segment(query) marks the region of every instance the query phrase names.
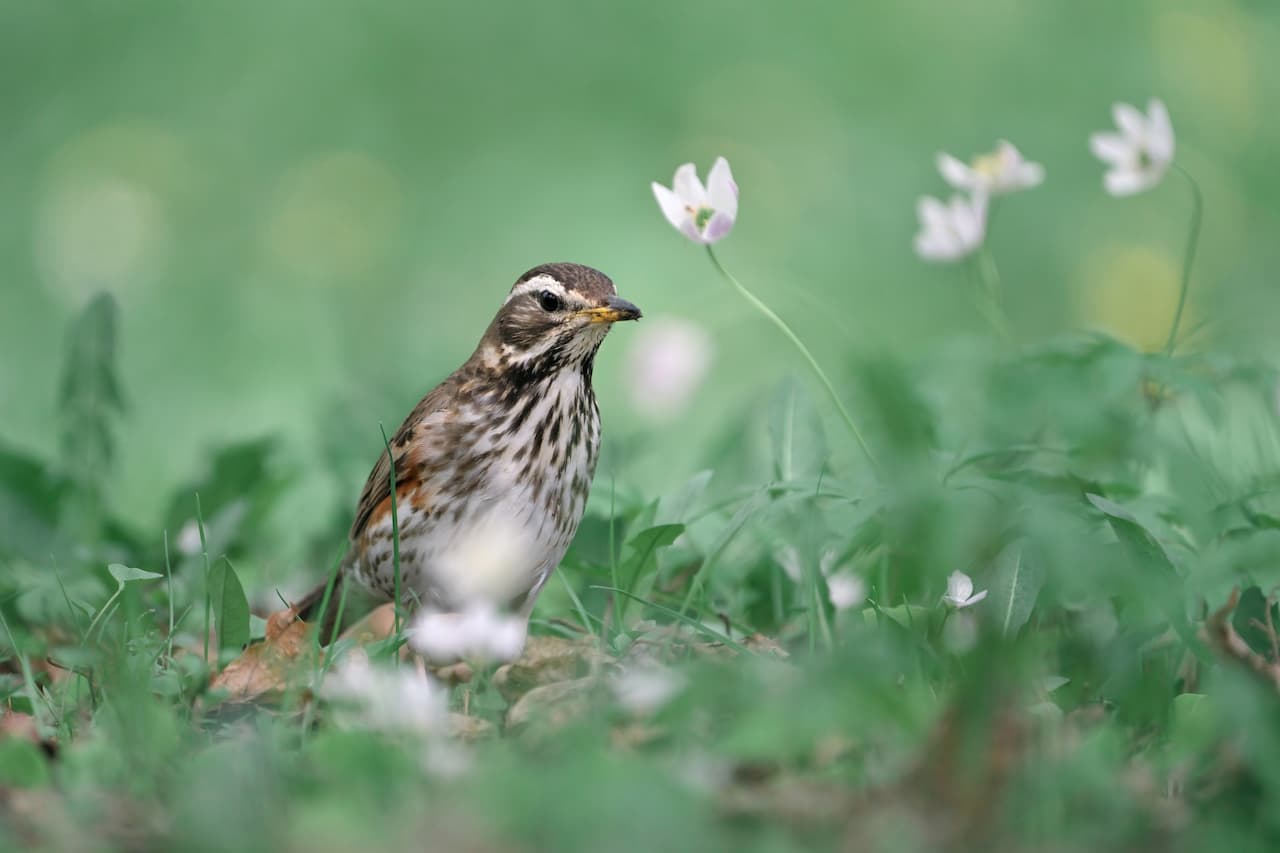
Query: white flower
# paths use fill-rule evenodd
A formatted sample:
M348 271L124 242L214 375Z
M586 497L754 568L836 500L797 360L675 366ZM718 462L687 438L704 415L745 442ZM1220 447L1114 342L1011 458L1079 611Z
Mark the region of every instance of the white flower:
M633 409L655 421L667 420L679 414L686 406L704 379L710 366L712 349L710 335L699 325L683 318L670 317L655 319L642 326L632 338L627 355L627 389Z
M348 725L356 725L386 732L404 732L422 734L438 733L448 720L447 694L422 671L406 666L393 669L372 666L366 653L361 649L352 649L326 676L320 691L323 698L346 706L347 712L337 717Z
M938 199L931 197L921 197L917 208L922 230L915 236L915 251L925 261L953 261L965 257L981 246L985 237L987 204L986 194L979 192L968 198L956 195L945 205Z
M970 577L959 571L955 571L948 577L947 586L947 591L942 598L943 602L952 607L959 609L974 605L987 597L988 591L984 590L975 594L973 581Z
M619 704L634 715L648 715L656 712L667 704L687 686L687 680L681 675L665 667L649 664L626 669L611 682L612 691Z
M1173 130L1167 109L1161 99L1150 99L1146 115L1132 105L1120 103L1113 105L1113 116L1119 132L1099 132L1090 136L1090 148L1095 155L1111 167L1104 177L1104 185L1108 193L1114 196L1132 195L1149 189L1158 184L1174 159L1175 145Z
M971 166L946 153L938 153L937 166L943 178L955 189L992 195L996 195L1034 187L1043 182L1045 171L1041 164L1027 161L1014 145L1005 140L998 140L996 151L974 158Z
M189 519L181 528L175 542L177 549L182 555L190 557L201 553L202 547L200 531L196 519Z
M718 157L709 172L706 188L699 179L694 164L686 163L677 169L670 189L656 182L652 182L653 193L665 217L676 229L695 242L703 244L711 244L725 237L733 227L738 211L738 188L732 176L729 164L725 158Z
M477 662L510 661L519 657L524 647L527 631L526 621L522 617L498 613L497 609L487 602L480 602L459 613L424 611L417 617L410 631L409 640L411 646L434 664L446 664L464 660Z
M832 604L836 609L842 611L856 606L862 603L866 597L866 584L862 578L850 571L844 570L827 577L828 594Z

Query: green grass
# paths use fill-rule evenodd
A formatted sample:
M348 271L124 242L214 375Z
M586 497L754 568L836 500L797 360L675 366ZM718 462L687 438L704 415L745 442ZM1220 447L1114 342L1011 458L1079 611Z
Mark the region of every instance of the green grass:
M794 380L759 398L745 423L728 423L706 452L715 469L666 494L647 495L622 483L596 501L563 567L535 610L534 634L575 636L572 673L529 664L531 684L599 674L512 728L505 723L515 695L487 675L449 692L451 708L492 725L442 765L442 741L353 723L307 690L330 667L301 669L280 698L239 705L210 692L201 617L239 621L239 566L253 566L273 549L255 518L289 495L288 481L260 496L251 476L270 443L227 449L211 462L200 500L179 494L202 522L201 546L171 562L168 542L121 525L96 484L7 450L0 471L4 497L42 537L5 541L0 579L0 695L11 721L33 717L33 735L0 738L0 838L39 849L348 849L384 844L566 849L1016 848L1269 847L1280 835L1270 804L1280 793L1274 624L1280 620L1269 594L1280 582L1280 424L1272 404L1275 371L1215 352L1148 356L1104 336L1068 336L1032 348L979 350L962 360L865 360L841 390L859 415L880 471L867 468L843 430L825 436L821 398ZM682 688L655 712L637 715L619 704L608 684L617 671L656 657L677 672ZM820 570L853 572L867 583L868 601L844 611L831 607ZM988 598L954 613L939 602L952 571L966 571ZM65 410L104 436L119 428L109 395ZM113 335L114 312L92 307L76 334ZM111 354L86 362L74 346L68 371L112 376ZM258 589L245 574L260 616L280 606L270 588ZM331 553L344 525L338 519L314 549ZM222 664L240 651L218 641Z

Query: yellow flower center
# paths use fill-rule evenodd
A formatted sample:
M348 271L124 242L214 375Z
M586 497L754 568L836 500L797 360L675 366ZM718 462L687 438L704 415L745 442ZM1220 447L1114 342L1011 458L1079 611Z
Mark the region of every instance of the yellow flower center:
M985 178L992 179L997 178L1002 172L1002 161L998 153L992 152L992 153L978 156L973 160L972 167L975 173Z

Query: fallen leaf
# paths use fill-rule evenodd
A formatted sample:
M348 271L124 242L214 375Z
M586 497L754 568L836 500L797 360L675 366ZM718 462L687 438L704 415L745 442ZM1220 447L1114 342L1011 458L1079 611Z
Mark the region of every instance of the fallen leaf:
M395 610L393 604L389 603L377 607L368 614L341 633L340 639L350 639L361 646L387 639L394 633L395 625ZM407 645L402 650L402 655L406 653Z
M474 671L470 664L464 661L438 667L430 668L433 675L444 684L451 686L470 683L474 677Z
M34 717L28 714L14 711L0 713L0 738L17 738L24 739L37 744L41 742L36 721Z
M39 726L36 718L28 714L11 710L7 711L0 710L0 741L8 739L18 739L27 741L41 748L48 758L57 757L58 745L56 738L42 738L39 731Z
M313 663L311 633L313 626L298 619L296 611L288 609L272 613L267 621L264 641L250 646L238 657L229 663L213 680L210 686L212 690L225 691L227 700L246 702L258 699L276 699L290 688L301 684Z
M457 713L451 713L449 721L449 733L460 740L470 742L491 737L496 734L496 728L492 722L478 717Z

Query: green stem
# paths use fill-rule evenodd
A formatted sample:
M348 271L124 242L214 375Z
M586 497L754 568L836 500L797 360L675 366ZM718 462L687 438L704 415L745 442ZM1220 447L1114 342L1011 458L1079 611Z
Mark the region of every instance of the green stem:
M211 579L211 567L209 558L205 528L203 520L202 507L198 491L195 495L196 517L197 525L201 546L201 550L204 572L204 595L205 603L203 633L203 660L207 667L209 663L209 634L212 622L212 608L210 583ZM218 662L215 660L212 666L216 670Z
M1203 197L1197 181L1183 168L1175 162L1172 167L1186 179L1192 193L1192 209L1187 244L1184 257L1179 297L1174 317L1165 347L1166 356L1172 356L1176 346L1178 331L1189 292L1191 272L1195 257L1201 229L1203 210Z
M828 394L836 408L874 470L878 470L877 462L861 432L835 390L833 385L810 351L784 320L742 284L725 268L716 255L712 246L707 244L708 255L715 267L725 278L753 307L774 324L777 329L794 345L814 372Z
M993 255L985 243L976 257L976 269L985 303L983 312L999 336L1007 343L1012 343L1012 336L1003 302L1003 294L999 272Z
M92 636L93 632L118 599L124 589L124 585L122 582L116 590L109 598L92 620L85 634L85 642L87 643Z

